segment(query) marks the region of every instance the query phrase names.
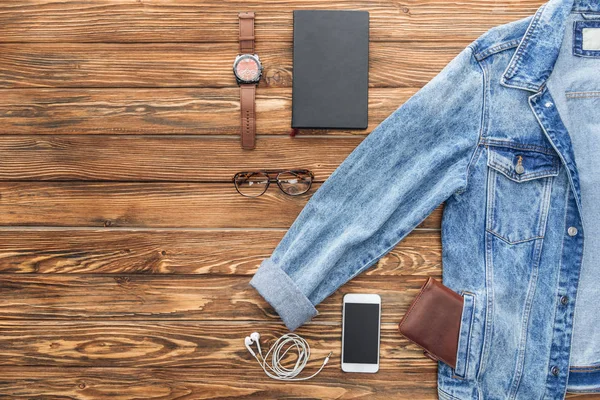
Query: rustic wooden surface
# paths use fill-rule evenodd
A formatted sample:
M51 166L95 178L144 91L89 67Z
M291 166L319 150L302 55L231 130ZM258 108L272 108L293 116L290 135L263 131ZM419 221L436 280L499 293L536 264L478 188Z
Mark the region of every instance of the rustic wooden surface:
M184 0L2 0L0 12L0 397L47 399L205 399L209 398L436 399L436 366L396 332L396 325L425 277L441 275L440 208L377 265L342 288L319 307L321 314L299 331L314 347L310 370L332 349L333 360L318 377L305 383L285 384L269 381L243 346L243 337L257 329L268 342L286 331L274 311L247 285L251 275L274 248L310 196L363 137L435 75L453 56L488 28L533 14L541 0L404 0L260 1ZM290 139L292 63L291 57L292 9L366 9L371 15L369 126L366 131L306 131ZM380 372L374 375L344 374L340 371L341 297L348 292L380 293L384 301ZM242 152L237 141L239 97L230 66L237 52L237 11L255 10L257 47L266 69L257 95L258 141L255 151ZM290 199L273 189L256 201L238 196L229 181L234 172L246 169L304 167L314 170L318 182L308 196Z

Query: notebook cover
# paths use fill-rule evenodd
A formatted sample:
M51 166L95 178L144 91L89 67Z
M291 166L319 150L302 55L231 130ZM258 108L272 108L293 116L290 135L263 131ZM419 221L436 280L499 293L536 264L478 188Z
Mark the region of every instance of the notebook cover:
M369 47L369 13L364 11L300 10L294 12L293 89L292 128L327 128L366 129L368 124L368 69Z
M399 326L400 332L411 341L423 348L426 355L435 360L439 360L454 368L456 367L457 354L463 307L463 297L445 286L438 281L430 277L412 303Z

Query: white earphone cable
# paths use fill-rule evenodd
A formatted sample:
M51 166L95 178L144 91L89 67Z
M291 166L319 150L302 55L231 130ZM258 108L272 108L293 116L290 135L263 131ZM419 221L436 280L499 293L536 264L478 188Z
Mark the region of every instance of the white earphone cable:
M332 352L326 357L318 371L308 377L296 378L303 370L307 364L310 357L310 347L307 341L303 338L295 334L291 333L282 336L277 340L263 357L259 346L259 352L262 362L257 355L254 355L266 374L272 379L290 381L301 381L310 379L320 373L327 363L332 354ZM298 358L293 368L288 368L282 365L281 361L292 348L296 349L298 353ZM267 363L268 357L272 353L271 365Z

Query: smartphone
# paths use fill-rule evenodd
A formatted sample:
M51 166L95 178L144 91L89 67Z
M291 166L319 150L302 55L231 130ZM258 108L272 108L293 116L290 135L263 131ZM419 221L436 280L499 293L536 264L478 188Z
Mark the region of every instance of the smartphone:
M346 294L343 299L343 321L342 344L342 370L346 372L376 373L379 369L380 326L381 306L381 299L379 295L373 294Z

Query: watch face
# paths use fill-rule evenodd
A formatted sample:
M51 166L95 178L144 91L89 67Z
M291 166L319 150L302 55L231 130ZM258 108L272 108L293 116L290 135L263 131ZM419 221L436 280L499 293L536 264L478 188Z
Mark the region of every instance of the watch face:
M248 55L239 58L236 62L234 66L234 72L238 79L244 82L250 83L257 82L260 78L261 72L261 67L258 61L255 57Z

